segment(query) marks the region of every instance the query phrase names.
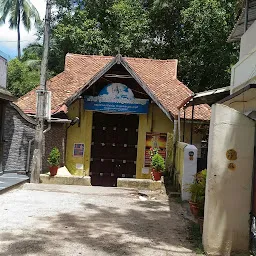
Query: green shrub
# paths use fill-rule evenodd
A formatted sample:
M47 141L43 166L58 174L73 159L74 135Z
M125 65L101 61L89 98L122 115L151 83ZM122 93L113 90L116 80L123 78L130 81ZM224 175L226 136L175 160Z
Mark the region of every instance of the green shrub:
M198 204L199 209L201 213L199 214L202 215L203 215L204 206L205 202L205 197L206 181L207 171L206 169L196 174L195 177L194 183L190 184L186 190L187 191L191 193L191 201Z
M58 148L56 147L54 147L51 151L47 160L48 162L51 166L58 166L60 162L60 153Z
M152 158L152 160L151 165L152 163L152 168L159 172L163 172L165 169L165 161L164 159L160 154L156 153Z

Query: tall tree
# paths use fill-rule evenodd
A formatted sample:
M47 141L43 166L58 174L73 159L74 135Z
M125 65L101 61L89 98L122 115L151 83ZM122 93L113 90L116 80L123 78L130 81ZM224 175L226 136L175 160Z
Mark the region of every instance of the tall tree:
M20 41L20 26L21 22L22 22L25 28L29 31L31 28L31 20L33 20L36 24L40 22L40 18L39 14L37 10L32 3L28 0L0 0L0 24L5 22L7 17L9 17L9 25L11 29L16 29L17 31L17 38L18 36L17 42L18 58L19 60L21 56Z
M179 79L189 86L192 90L196 92L229 85L230 81L230 73L231 65L237 62L238 48L236 44L227 43L227 39L235 23L237 12L236 4L237 0L227 0L223 1L215 0L152 0L149 11L151 20L150 31L152 38L156 38L153 42L153 51L156 58L177 58L179 61Z
M238 48L236 44L228 43L227 39L235 23L236 11L236 0L228 0L224 1L214 0L191 0L187 8L182 10L182 36L178 51L180 59L181 69L181 76L185 83L189 85L195 92L221 87L228 86L230 83L230 75L231 65L237 63L238 52Z
M50 46L50 50L49 69L53 69L57 74L63 70L65 53L96 54L115 55L119 52L122 54L137 57L147 57L147 48L149 45L149 40L148 36L149 24L148 12L144 7L141 0L83 0L79 1L74 4L70 1L58 0L56 7L58 10L52 29L52 38Z
M7 87L10 92L17 97L21 96L38 86L40 78L40 71L38 68L34 68L29 65L25 62L21 61L16 58L11 60L10 60L8 64L8 82Z
M230 80L230 71L232 64L236 63L238 54L238 48L236 44L231 44L226 42L229 34L234 26L237 15L237 0L149 0L56 0L56 7L58 11L53 22L50 50L49 69L57 73L62 72L64 65L64 56L68 53L116 55L118 51L123 55L134 57L144 57L166 59L171 59L175 58L179 60L179 78L195 92L228 85Z

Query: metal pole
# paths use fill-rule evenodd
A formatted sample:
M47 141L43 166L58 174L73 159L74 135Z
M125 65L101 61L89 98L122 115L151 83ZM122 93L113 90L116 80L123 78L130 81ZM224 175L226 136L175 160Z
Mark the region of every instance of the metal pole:
M180 119L180 108L178 111L178 140L180 143L180 136L181 138L180 133L180 129L181 125L179 124L181 124Z
M194 103L192 106L192 117L191 130L191 134L190 138L191 138L190 142L191 146L193 142L193 132L194 118Z
M183 126L183 142L185 142L185 129L186 115L186 108L184 108L183 111L184 111L184 115Z
M44 44L43 42L44 48L43 55L41 65L40 84L40 88L37 93L38 93L37 112L36 120L37 122L35 136L35 146L32 163L31 170L31 174L30 183L39 183L40 175L42 171L43 144L43 134L45 114L46 95L47 65L48 67L49 44L50 25L51 13L51 0L47 0L46 5L45 23L44 30Z
M248 28L248 19L249 5L249 0L245 0L245 15L244 28L244 32L246 32Z

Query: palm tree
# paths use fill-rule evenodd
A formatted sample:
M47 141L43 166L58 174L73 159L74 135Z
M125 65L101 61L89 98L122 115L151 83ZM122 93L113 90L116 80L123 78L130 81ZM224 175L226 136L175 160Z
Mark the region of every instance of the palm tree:
M31 0L0 0L0 24L5 22L6 18L9 17L9 24L11 29L17 29L18 39L17 45L18 51L18 58L19 60L21 56L20 43L20 23L22 22L26 30L29 31L31 27L31 20L33 20L37 25L40 21L40 17L38 11L30 1Z

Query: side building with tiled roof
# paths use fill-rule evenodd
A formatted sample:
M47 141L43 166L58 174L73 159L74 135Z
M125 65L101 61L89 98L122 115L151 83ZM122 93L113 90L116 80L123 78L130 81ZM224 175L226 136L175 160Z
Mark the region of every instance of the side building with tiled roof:
M58 122L72 120L71 125L62 124L62 131L65 136L63 143L65 151L64 163L70 172L74 174L90 176L92 185L99 185L116 186L118 178L150 178L149 165L149 149L156 146L168 162L171 153L167 146L172 144L172 135L176 133L179 108L183 101L190 97L194 94L190 89L177 79L177 60L160 60L123 57L119 54L115 57L107 56L92 56L72 54L67 54L64 71L51 79L47 83L47 89L51 91L51 111L53 120ZM17 104L25 113L33 116L36 112L36 88L19 99ZM208 122L210 118L210 109L208 105L195 106L194 119L197 123ZM193 144L200 147L202 136L199 132L193 136ZM190 130L188 121L185 141L189 141ZM191 109L187 109L186 118L191 120ZM46 154L50 153L48 148Z

